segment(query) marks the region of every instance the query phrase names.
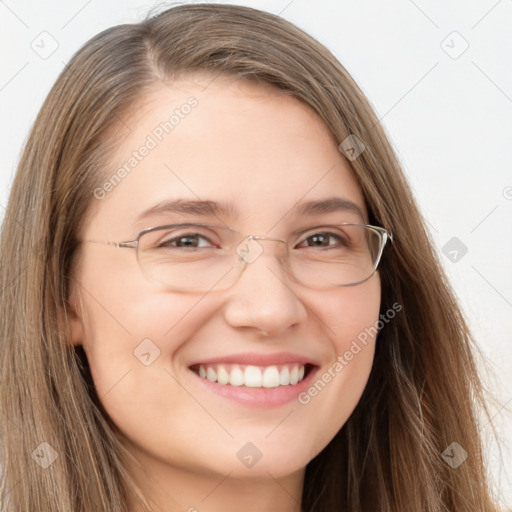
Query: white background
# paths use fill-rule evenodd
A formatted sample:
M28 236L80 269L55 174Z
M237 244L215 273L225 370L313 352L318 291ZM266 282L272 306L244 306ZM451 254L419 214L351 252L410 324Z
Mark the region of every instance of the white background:
M503 443L500 463L497 447L491 444L486 450L496 485L496 497L502 506L512 511L512 339L512 174L511 170L512 94L511 53L512 0L432 2L407 0L350 2L346 1L267 0L261 1L230 2L264 9L284 17L305 30L329 48L353 76L370 100L388 132L404 168L491 373L485 377L486 384L497 400L491 407L497 429ZM112 25L139 21L155 6L172 5L139 0L120 1L90 0L30 1L0 0L0 35L3 52L0 80L0 132L2 163L0 174L0 221L4 214L11 182L22 145L39 108L64 65L78 48L95 34ZM453 263L441 250L454 236L467 247L467 253ZM59 46L50 56L40 57L32 47L50 49L52 44ZM491 426L482 424L482 434L489 435Z

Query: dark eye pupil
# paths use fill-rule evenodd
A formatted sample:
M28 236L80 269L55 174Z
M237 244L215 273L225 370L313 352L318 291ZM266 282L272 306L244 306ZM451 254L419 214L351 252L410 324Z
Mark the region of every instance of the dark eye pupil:
M309 245L324 245L326 244L321 242L328 242L329 237L322 234L316 234L309 237L309 239L314 241L314 243ZM320 242L320 244L317 244L317 242Z
M188 246L196 247L198 246L197 239L197 237L193 236L183 236L178 239L177 245L180 246L185 246L190 247ZM185 239L186 242L182 243Z

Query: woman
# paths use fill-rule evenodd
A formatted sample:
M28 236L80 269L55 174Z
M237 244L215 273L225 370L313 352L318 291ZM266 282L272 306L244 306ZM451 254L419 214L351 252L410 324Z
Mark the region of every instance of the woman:
M85 511L265 510L294 511L495 511L489 495L476 423L477 406L484 405L467 327L430 243L420 214L388 141L365 97L343 67L322 45L285 20L251 8L199 4L172 8L139 24L113 27L90 39L65 68L40 111L20 162L4 222L1 249L2 324L1 380L2 442L2 502L6 510Z

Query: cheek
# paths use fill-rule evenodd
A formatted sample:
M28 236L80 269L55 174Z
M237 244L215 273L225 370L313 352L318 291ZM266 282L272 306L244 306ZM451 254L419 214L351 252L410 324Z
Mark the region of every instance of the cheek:
M122 276L119 267L106 260L101 265L95 264L85 268L79 279L83 305L84 345L96 391L107 411L113 416L126 415L128 411L138 411L135 402L145 400L149 408L152 395L151 389L168 393L172 378L164 372L165 365L171 372L174 354L194 333L201 321L199 314L201 310L198 296L183 294L170 294L157 285L153 285L140 275L136 266L131 272L124 270ZM168 399L172 401L173 395L168 394Z
M145 380L150 373L149 368L163 367L163 362L170 363L175 353L186 340L193 335L198 323L197 314L201 308L194 308L198 298L184 297L173 300L163 294L154 293L146 296L140 293L133 294L128 291L120 296L111 289L98 294L98 299L88 299L84 305L88 311L88 317L85 328L85 342L87 355L98 393L106 393L126 372ZM145 375L137 375L142 370Z
M373 362L380 305L380 283L378 277L375 277L356 287L337 290L325 295L322 307L316 312L324 322L325 331L330 339L331 352L328 362L316 374L309 388L299 396L299 402L324 429L317 429L318 437L315 446L324 447L345 423L356 406L366 386Z
M381 290L379 276L375 274L371 279L357 286L337 289L331 292L327 292L324 299L319 301L322 305L323 317L329 328L329 334L333 344L340 353L345 350L352 340L377 323L379 315Z
M133 293L128 290L120 297L112 289L101 296L102 306L96 300L89 300L87 306L91 312L87 340L88 344L87 353L89 365L97 394L108 415L127 439L140 448L151 451L156 458L168 450L167 456L184 465L188 459L187 450L193 445L198 434L187 426L198 422L202 411L183 386L179 384L180 378L179 360L176 355L182 345L193 336L201 319L199 315L201 308L197 307L198 297L173 296L155 291L144 293ZM177 441L168 440L166 432L172 432Z

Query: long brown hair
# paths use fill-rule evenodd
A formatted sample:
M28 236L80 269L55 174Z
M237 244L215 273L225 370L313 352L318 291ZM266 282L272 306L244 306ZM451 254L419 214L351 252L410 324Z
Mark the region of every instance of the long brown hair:
M382 312L398 302L404 309L380 331L370 380L353 414L326 448L307 465L302 504L304 512L360 511L401 512L450 511L479 512L495 510L488 490L477 426L477 412L484 403L469 331L435 253L409 187L386 136L369 103L345 69L324 46L284 19L252 8L229 5L194 4L174 7L139 23L111 27L88 41L68 63L50 92L34 124L20 160L3 225L0 250L1 322L0 399L1 471L1 503L10 511L127 511L129 497L138 493L121 461L123 449L115 435L115 427L99 404L82 349L71 346L66 316L68 282L77 245L75 235L93 203L93 191L109 168L114 142L111 127L129 117L130 108L154 85L193 70L230 74L268 84L307 103L322 118L339 144L352 134L364 142L365 150L350 164L365 196L371 222L389 228L395 239L381 264ZM440 455L454 441L469 454L460 467L452 468Z

